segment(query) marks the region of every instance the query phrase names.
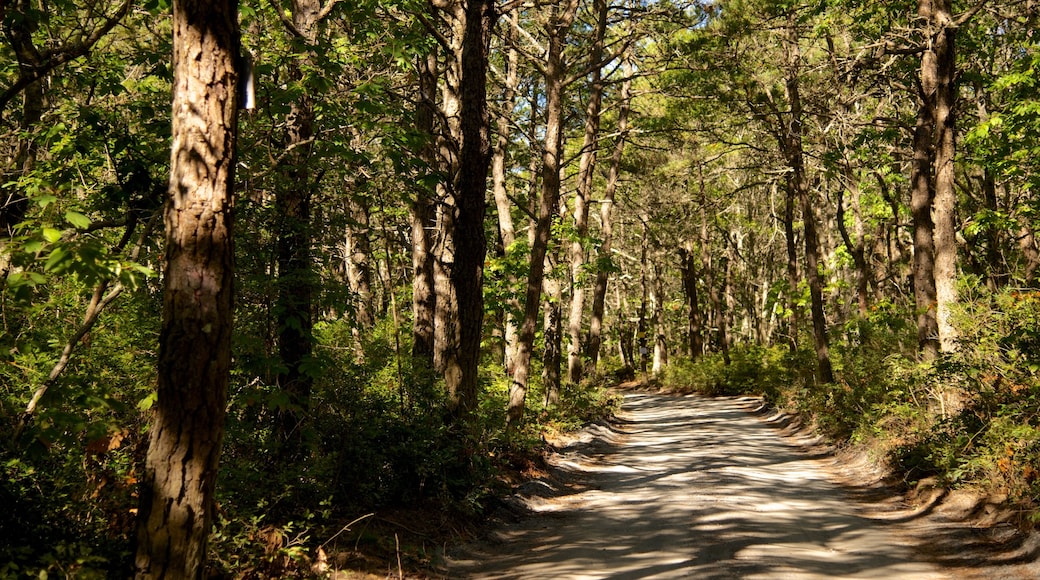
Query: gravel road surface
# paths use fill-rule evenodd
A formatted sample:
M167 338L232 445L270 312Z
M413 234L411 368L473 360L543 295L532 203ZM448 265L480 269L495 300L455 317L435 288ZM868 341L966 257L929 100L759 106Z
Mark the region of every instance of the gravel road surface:
M757 402L750 399L627 393L619 425L614 430L602 426L600 436L578 444L556 458L556 471L566 476L528 483L522 500L531 514L503 523L488 538L455 551L446 571L450 578L585 579L618 580L660 578L727 579L832 579L836 578L929 580L954 577L915 556L911 537L894 522L868 517L849 491L828 478L828 456L805 451L750 412Z

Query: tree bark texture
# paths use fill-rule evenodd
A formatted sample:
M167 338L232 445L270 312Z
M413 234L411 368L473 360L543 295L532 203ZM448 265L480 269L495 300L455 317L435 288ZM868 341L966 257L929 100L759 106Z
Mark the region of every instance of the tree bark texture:
M372 305L372 265L370 210L368 199L358 196L349 196L346 202L350 223L346 229L345 238L347 280L353 297L355 322L357 327L362 330L369 330L375 325L375 315Z
M488 174L491 160L490 123L486 87L490 39L494 18L494 6L491 0L467 0L439 5L440 13L446 21L451 49L446 57L442 110L448 128L441 150L441 165L446 170L445 191L439 211L442 238L435 266L436 304L434 330L434 367L443 373L449 400L449 410L456 424L464 424L477 405L478 384L477 377L483 321L483 269L487 243L484 228Z
M484 227L488 170L490 162L490 123L486 91L489 47L494 18L494 3L490 0L470 0L466 2L464 38L462 46L460 87L461 105L461 137L458 174L456 178L457 208L455 235L455 262L451 278L458 301L459 338L458 349L453 355L451 364L458 367L458 382L447 383L449 393L453 394L452 411L456 417L466 417L476 409L478 390L478 370L483 317L483 269L487 245Z
M229 375L233 293L232 200L236 135L236 61L239 39L236 1L175 0L173 4L173 65L174 69L171 177L165 212L166 231L163 306L158 365L158 397L152 422L141 492L135 565L137 578L195 579L203 577L207 540L214 509L214 494L224 428Z
M934 268L934 224L932 214L932 205L934 198L934 186L932 180L934 109L929 103L929 96L920 85L920 100L913 139L913 158L911 168L911 210L913 225L913 277L919 350L923 360L933 360L937 358L939 350L937 317L936 318L937 303Z
M921 73L922 90L926 94L935 94L928 100L934 109L934 127L933 131L935 196L933 203L935 261L934 266L937 307L936 314L940 347L943 352L954 352L957 347L957 331L952 318L952 307L958 302L957 278L956 201L954 166L956 150L955 141L954 112L956 101L956 73L955 48L956 26L952 25L951 0L922 0L922 5L930 6L928 18L931 41L930 50L926 50L922 58Z
M434 193L430 191L420 191L410 205L413 279L412 284L413 337L412 358L423 361L432 368L434 349L434 313L436 306L433 247L434 243L435 211ZM416 127L427 138L419 155L427 163L427 171L433 172L439 169L436 140L435 121L436 114L437 56L435 51L418 61L418 78L419 100L416 110Z

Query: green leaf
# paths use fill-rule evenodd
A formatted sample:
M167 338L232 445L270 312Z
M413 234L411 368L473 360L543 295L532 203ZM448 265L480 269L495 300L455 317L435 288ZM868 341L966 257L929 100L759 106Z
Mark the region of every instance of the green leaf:
M42 233L43 237L46 241L50 243L54 243L58 242L61 238L61 232L57 229L48 227L44 227Z
M140 400L137 405L137 408L142 411L147 411L153 406L157 399L157 392L153 391L147 395L144 399Z
M33 202L41 208L45 208L54 203L59 199L56 196L47 194L49 195L42 195L33 197Z
M62 247L56 247L50 254L44 267L46 271L57 272L65 270L70 262L74 260L74 255Z
M70 210L65 213L65 219L76 228L85 229L91 225L91 220L86 216L78 212Z

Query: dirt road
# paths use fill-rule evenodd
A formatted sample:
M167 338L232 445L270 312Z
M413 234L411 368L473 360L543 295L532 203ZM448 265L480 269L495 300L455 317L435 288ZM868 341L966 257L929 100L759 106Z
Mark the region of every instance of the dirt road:
M601 442L588 442L559 457L557 468L573 477L570 487L560 480L529 484L527 506L537 513L503 525L491 538L457 551L447 570L450 578L599 579L689 578L700 579L747 578L804 579L861 578L935 579L952 577L917 558L897 524L866 517L847 491L827 478L826 457L812 455L795 446L760 419L747 412L755 403L749 399L682 397L635 393L627 395L619 431Z

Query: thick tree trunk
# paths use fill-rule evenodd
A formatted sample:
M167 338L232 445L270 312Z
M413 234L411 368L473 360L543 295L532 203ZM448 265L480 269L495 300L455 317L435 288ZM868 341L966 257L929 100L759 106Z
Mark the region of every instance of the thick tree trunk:
M355 356L358 361L364 361L366 357L364 342L365 334L374 327L376 317L373 305L372 276L372 260L370 214L369 199L362 194L346 195L345 206L346 214L349 218L344 237L346 283L350 294L351 311L354 319L351 328Z
M449 179L443 183L445 193L439 212L441 241L435 266L436 301L434 331L434 367L443 373L452 421L464 427L477 404L478 384L477 378L483 317L483 268L487 245L484 230L488 173L491 159L490 122L486 91L488 56L494 8L492 0L470 0L465 2L452 2L441 7L441 15L447 22L447 37L453 49L447 55L442 111L447 123L447 133L440 157Z
M494 4L492 0L468 0L465 9L465 23L461 57L461 72L459 84L461 125L461 138L456 189L457 210L455 234L455 260L451 278L458 302L459 340L457 350L450 359L450 374L457 374L458 381L449 381L446 373L446 386L451 396L451 411L457 419L466 419L477 408L478 386L478 371L484 310L483 301L483 270L487 245L484 227L488 171L490 162L490 121L487 103L486 84L490 41L494 17Z
M564 115L563 98L563 84L566 68L563 59L563 51L566 36L576 13L578 4L577 0L569 0L568 4L562 7L555 5L550 9L554 11L545 28L549 38L545 82L545 97L546 117L545 142L542 163L542 184L531 247L529 275L525 295L524 313L521 323L515 367L510 387L507 415L507 429L514 430L519 426L523 416L540 303L546 253L551 235L551 222L559 204L561 160L563 140L562 128Z
M455 289L451 282L451 274L454 264L454 243L456 225L454 208L456 201L450 184L439 184L439 203L435 210L436 218L437 239L434 248L434 291L435 295L433 368L448 380L458 381L458 377L447 378L448 362L452 352L458 347L458 304Z
M628 120L631 98L631 77L632 66L630 56L626 55L623 68L625 78L621 86L617 133L612 154L603 198L600 202L601 244L598 252L596 274L590 318L589 334L586 346L586 354L592 369L597 369L602 340L602 327L605 310L605 297L610 273L608 267L611 262L611 253L613 233L612 217L614 202L628 130Z
M215 487L224 428L230 360L233 263L231 221L236 131L236 62L239 38L236 1L175 0L173 4L173 114L171 176L165 215L166 232L163 307L158 366L158 397L151 426L141 491L135 564L137 578L194 579L203 577L207 539L213 515Z

